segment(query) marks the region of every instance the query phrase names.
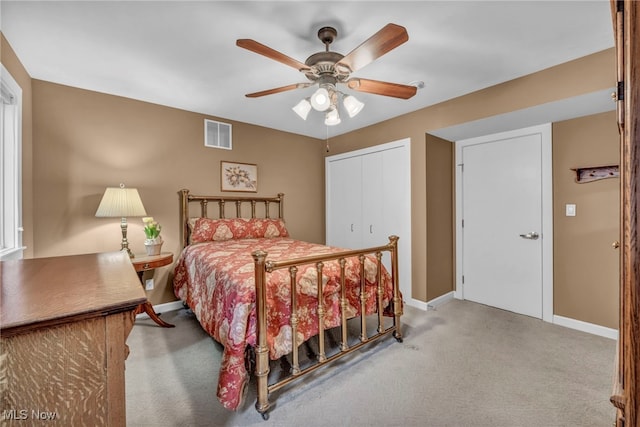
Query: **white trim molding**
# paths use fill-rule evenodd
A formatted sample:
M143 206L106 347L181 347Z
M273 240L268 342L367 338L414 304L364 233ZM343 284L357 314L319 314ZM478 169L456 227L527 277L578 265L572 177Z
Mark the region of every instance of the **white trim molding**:
M442 295L431 300L426 303L427 309L428 310L433 310L437 308L437 307L446 303L454 299L454 291L450 292Z
M0 260L19 259L23 258L24 249L22 242L23 238L22 209L22 115L23 101L22 89L6 68L0 62L0 101L2 105L0 117L0 131L1 135L0 156L0 172L2 176L0 180L1 185L0 192Z
M561 316L555 315L553 317L553 324L577 330L599 336L616 340L618 339L618 330L582 321Z
M404 302L409 306L423 310L423 311L434 310L439 306L448 302L454 298L454 290L426 302L411 298L411 299Z

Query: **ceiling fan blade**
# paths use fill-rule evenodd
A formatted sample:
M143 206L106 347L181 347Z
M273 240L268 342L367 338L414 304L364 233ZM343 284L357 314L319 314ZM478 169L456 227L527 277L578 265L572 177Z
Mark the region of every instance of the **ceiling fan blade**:
M349 88L357 91L393 97L405 99L408 99L414 96L417 92L417 87L415 86L365 79L356 78L351 78L346 83Z
M235 45L259 54L294 68L300 71L305 71L310 69L307 65L269 47L251 39L238 39Z
M405 28L395 24L388 24L364 42L349 53L336 64L337 67L346 67L352 72L362 68L393 49L404 43L408 40L408 34Z
M298 84L293 84L285 86L248 94L245 95L246 97L253 98L274 94L291 90L308 87L314 83L296 83Z

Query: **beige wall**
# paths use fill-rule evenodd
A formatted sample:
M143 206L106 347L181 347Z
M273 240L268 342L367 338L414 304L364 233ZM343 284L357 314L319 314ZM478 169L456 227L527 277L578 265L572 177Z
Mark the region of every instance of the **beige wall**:
M553 176L554 198L554 314L618 329L619 251L612 248L612 242L619 240L620 182L618 178L580 184L576 183L573 168L619 165L619 138L615 111L556 123L553 126ZM565 204L576 204L578 214L574 217L565 217Z
M35 257L119 250L121 237L118 219L95 218L95 212L105 188L123 183L138 189L148 215L153 216L163 226L164 250L180 254L178 189L187 188L196 194L220 194L220 160L239 161L258 164L259 195L274 195L280 192L285 193L285 215L289 232L296 238L316 242L324 242L324 182L322 144L317 140L233 121L233 151L203 147L203 115L115 96L107 95L33 79L34 188ZM171 268L156 270L156 289L148 294L153 303L175 300L168 278ZM142 220L130 217L128 231L130 247L134 252L144 252Z
M30 79L3 38L2 60L33 95L33 103L25 106L25 219L29 256L45 256L111 250L118 247L120 239L118 221L94 218L94 214L104 188L122 182L139 190L148 213L161 222L164 228L165 250L179 252L177 191L184 186L198 193L219 193L219 160L240 161L259 164L260 195L285 192L287 224L294 237L319 242L324 241L324 145L322 141L241 123L233 122L234 150L230 152L203 147L203 115ZM453 278L445 274L454 258L444 256L438 269L430 270L428 264L444 254L432 252L452 244L452 237L435 231L441 215L434 207L452 186L450 179L434 184L433 177L443 173L437 158L448 159L451 153L426 134L437 129L612 87L614 83L614 51L611 49L445 102L363 129L330 139L331 155L406 138L411 138L412 262L413 298L426 302L453 289ZM593 284L598 292L574 292L579 283L556 277L555 303L557 314L612 327L618 311L612 304L598 305L594 294L612 296L607 285ZM576 145L557 141L574 140L580 128L558 123L554 128L554 155L557 146L565 147L570 161ZM148 295L154 304L174 299L168 281L169 267L156 273L157 289ZM137 253L143 250L142 223L132 218L129 228L130 245ZM556 241L555 263L561 266L573 256L563 243ZM605 117L594 126L611 128ZM559 269L555 276L568 274Z
M428 201L426 211L427 250L426 255L427 301L431 300L454 290L455 279L454 226L455 219L454 150L454 144L449 141L427 134L425 139L426 149L426 197Z

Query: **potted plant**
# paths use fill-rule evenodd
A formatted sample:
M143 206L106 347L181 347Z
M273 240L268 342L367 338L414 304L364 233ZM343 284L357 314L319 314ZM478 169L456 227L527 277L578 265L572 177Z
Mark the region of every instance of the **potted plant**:
M160 235L161 229L161 225L151 217L144 217L142 220L144 224L144 230L146 238L145 241L145 246L147 255L159 255L161 252L161 248L163 241Z

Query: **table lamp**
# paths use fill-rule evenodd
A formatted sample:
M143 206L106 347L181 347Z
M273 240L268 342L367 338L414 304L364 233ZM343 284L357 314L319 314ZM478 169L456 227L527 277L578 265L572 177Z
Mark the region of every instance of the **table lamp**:
M121 183L119 187L107 187L95 215L97 217L120 217L122 234L121 250L126 251L131 259L134 255L128 247L127 232L127 217L139 217L146 216L146 212L138 192L136 188L127 188Z

